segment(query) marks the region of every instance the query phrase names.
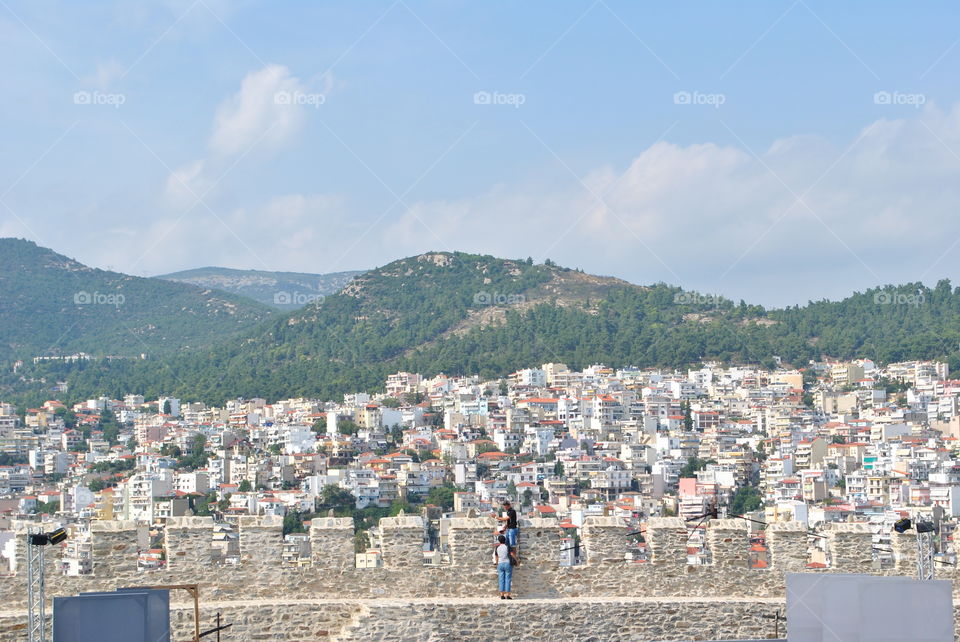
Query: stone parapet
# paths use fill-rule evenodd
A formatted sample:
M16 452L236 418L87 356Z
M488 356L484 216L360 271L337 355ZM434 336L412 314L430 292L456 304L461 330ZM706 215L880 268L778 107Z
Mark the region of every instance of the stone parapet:
M542 565L558 565L560 557L559 549L560 529L557 521L553 519L533 518L535 519L520 519L519 524L519 544L520 553L525 564Z
M645 537L652 564L658 564L686 565L687 561L687 543L689 538L686 521L678 517L670 517L668 518L652 518L647 521Z
M255 566L270 565L277 565L281 564L283 545L283 518L275 515L266 515L262 516L241 516L238 520L238 528L240 543L240 558L242 564Z
M353 518L317 517L311 521L309 534L311 546L311 558L313 566L322 569L340 571L353 567L355 563L354 524Z
M385 567L398 569L403 568L422 567L424 563L423 551L425 528L423 519L419 516L402 516L382 518L379 525L382 559Z
M766 543L769 554L769 567L775 571L784 572L799 572L805 569L809 560L809 555L808 551L810 538L807 527L801 522L791 521L789 522L776 522L768 524L765 533Z
M826 525L824 530L826 535L831 558L831 568L837 571L851 573L869 573L872 566L873 556L873 535L869 524L861 523L832 523Z
M602 516L588 516L584 518L582 530L583 536L583 547L586 551L586 556L589 564L596 564L616 562L623 563L627 549L627 536L628 530L622 519L616 517Z
M472 568L491 563L495 532L497 528L497 523L492 517L482 517L478 518L454 518L449 520L448 543L452 566Z
M713 565L729 567L747 567L749 560L749 525L746 521L738 519L718 519L709 521L707 525L707 544L710 551Z
M167 566L171 568L198 569L206 568L212 563L212 555L213 517L168 517L164 530L164 542L167 558Z

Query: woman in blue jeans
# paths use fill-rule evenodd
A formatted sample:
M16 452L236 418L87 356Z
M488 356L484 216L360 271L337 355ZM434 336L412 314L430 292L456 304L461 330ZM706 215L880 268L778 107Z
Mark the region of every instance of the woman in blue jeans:
M516 555L507 544L505 535L499 535L494 554L494 561L498 570L498 576L500 599L512 599L510 594L511 590L512 574L513 567L511 560Z

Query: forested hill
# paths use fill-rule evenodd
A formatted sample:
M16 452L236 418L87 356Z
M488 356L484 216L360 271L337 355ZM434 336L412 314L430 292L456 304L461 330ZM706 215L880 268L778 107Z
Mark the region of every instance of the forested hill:
M62 355L81 351L97 355L134 356L145 352L150 357L203 347L240 333L264 321L274 313L271 308L240 296L178 283L138 277L91 268L27 240L0 238L0 362L43 355Z
M430 373L504 375L518 368L559 360L577 368L592 364L680 367L707 359L772 365L774 354L797 366L811 359L869 357L882 361L916 358L947 358L957 366L960 337L960 294L945 281L930 289L918 284L870 290L837 302L816 302L803 307L767 311L760 307L702 296L662 284L645 287L558 267L459 253L432 253L393 262L356 278L342 292L319 303L278 318L242 337L184 358L157 363L112 362L80 364L46 374L69 377L73 396L137 391L148 395L169 394L215 402L239 396L276 398L305 395L333 398L344 392L381 387L386 375L401 368Z
M362 273L358 271L339 272L324 274L264 271L260 270L241 270L217 267L204 267L160 276L156 278L190 284L203 288L215 288L250 298L281 310L290 311L300 308L325 296L336 293L354 277Z

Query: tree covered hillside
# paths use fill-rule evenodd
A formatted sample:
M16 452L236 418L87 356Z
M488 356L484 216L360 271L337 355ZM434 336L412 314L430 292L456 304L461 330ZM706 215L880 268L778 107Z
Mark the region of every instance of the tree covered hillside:
M358 277L342 293L191 356L152 362L59 364L38 365L31 376L68 377L73 395L118 394L131 391L219 401L238 396L280 397L306 395L333 398L347 391L378 388L388 374L402 368L427 373L505 375L516 369L556 360L578 368L599 361L611 365L682 367L705 359L773 365L772 356L802 367L809 359L871 357L884 362L914 358L946 358L957 366L960 337L960 293L945 280L932 289L916 284L870 290L837 302L823 301L776 311L701 295L662 284L645 287L553 266L458 253L433 253L397 261Z

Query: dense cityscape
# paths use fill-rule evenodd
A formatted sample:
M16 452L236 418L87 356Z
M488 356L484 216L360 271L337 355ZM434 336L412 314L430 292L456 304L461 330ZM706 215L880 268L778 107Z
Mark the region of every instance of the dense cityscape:
M284 564L310 560L308 530L311 517L329 513L355 517L357 565L379 565L376 519L402 513L424 515L424 564L443 564L448 556L444 525L450 518L493 513L504 499L512 500L525 516L555 520L562 537L555 553L561 564L579 563L579 529L588 515L615 516L634 531L650 517L679 516L688 521L690 564L706 563L702 516L717 508L720 517L745 515L758 524L797 520L815 531L832 522L866 522L875 531L875 564L890 564L889 534L896 519L936 513L943 516L941 558L953 561L952 522L960 513L960 470L955 459L960 433L960 381L950 379L944 362L905 362L880 366L867 359L841 363L813 362L800 371L707 365L684 372L592 366L578 372L556 362L521 370L499 380L399 372L387 378L380 393L357 392L337 401L238 399L219 407L169 397L147 400L141 395L92 399L69 405L52 399L36 409L0 405L0 509L8 526L12 520L55 520L73 532L59 569L66 574L91 573L89 526L95 520L132 520L141 525L138 566L145 571L165 565L162 533L167 518L193 515L214 517L213 543L226 563L237 563L235 523L240 515L271 515L283 517ZM754 525L750 564L766 565L763 530ZM624 557L641 562L647 554L641 537L624 541ZM828 565L826 549L817 540L811 543L810 565ZM15 557L9 544L4 550L12 571ZM14 534L8 529L0 537L11 544Z

